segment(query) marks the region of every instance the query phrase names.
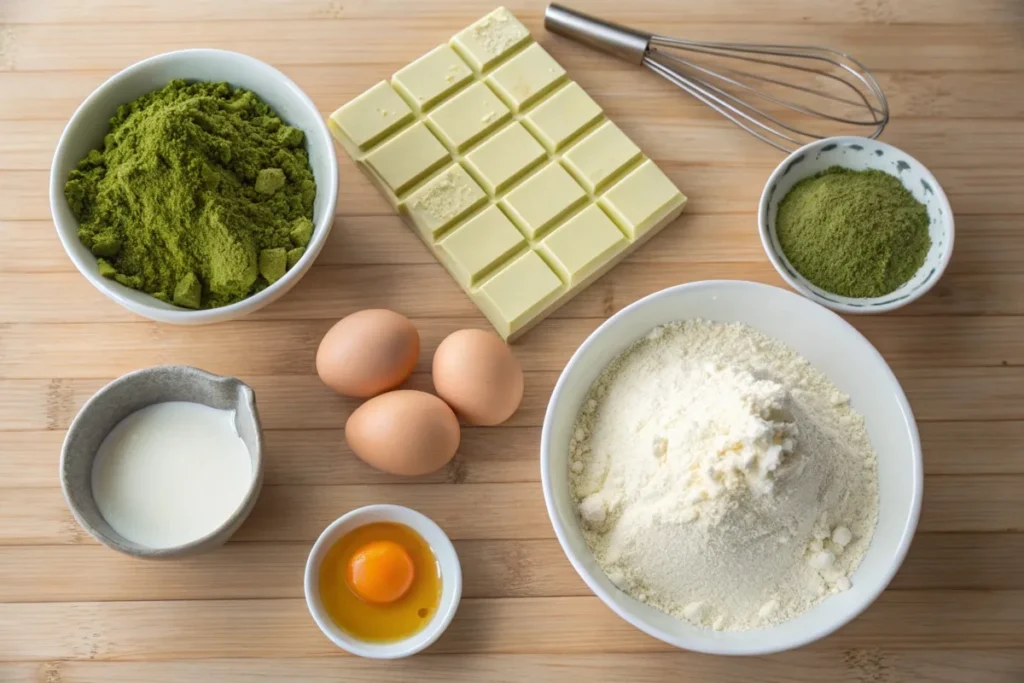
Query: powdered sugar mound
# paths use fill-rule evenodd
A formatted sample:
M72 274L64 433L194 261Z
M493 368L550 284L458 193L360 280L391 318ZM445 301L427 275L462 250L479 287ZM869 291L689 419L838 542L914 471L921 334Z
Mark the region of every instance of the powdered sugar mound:
M789 620L834 591L845 590L871 539L877 516L877 464L862 418L850 408L847 397L790 348L746 326L694 320L657 327L610 364L595 383L581 410L571 444L570 474L577 510L586 538L603 570L627 593L659 609L701 625L728 630L757 628Z

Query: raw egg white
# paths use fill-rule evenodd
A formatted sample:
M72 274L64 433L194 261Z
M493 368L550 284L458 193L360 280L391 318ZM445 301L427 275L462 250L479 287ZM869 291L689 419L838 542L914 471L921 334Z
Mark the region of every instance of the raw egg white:
M494 333L476 329L465 329L453 333L441 342L434 355L432 371L435 390L466 422L475 425L495 425L506 421L517 409L523 397L524 381L521 367L508 346Z
M356 455L370 465L388 473L410 476L427 474L443 467L454 457L460 441L460 430L458 419L446 403L434 395L412 390L399 390L386 393L366 401L350 415L345 426L345 437L349 446Z
M317 373L325 384L340 394L360 398L371 397L398 386L407 379L415 366L420 349L420 337L415 327L405 316L386 309L370 309L354 313L342 319L329 330L320 343L316 358Z

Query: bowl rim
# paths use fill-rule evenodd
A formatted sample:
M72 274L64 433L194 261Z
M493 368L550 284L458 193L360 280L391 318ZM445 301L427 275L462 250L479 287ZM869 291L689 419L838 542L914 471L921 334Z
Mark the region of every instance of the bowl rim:
M888 586L906 558L919 521L923 492L923 462L919 431L908 400L898 380L878 350L854 327L835 312L785 289L761 283L739 280L707 280L676 285L650 294L632 303L610 317L588 336L573 354L560 375L552 392L543 421L540 449L540 462L542 485L547 512L562 550L580 577L597 597L618 616L646 634L679 648L707 654L748 656L773 654L801 647L826 637L850 622L866 610ZM559 410L559 399L568 381L571 370L580 363L589 348L610 328L621 323L632 311L649 305L657 299L673 297L684 291L711 290L722 287L773 290L785 296L798 298L812 306L816 305L835 320L847 332L856 335L883 366L902 411L907 416L912 448L912 476L911 509L890 565L877 584L851 613L817 630L810 630L801 637L773 645L766 645L754 642L740 646L730 643L709 641L694 643L661 630L616 604L588 571L581 560L570 548L567 529L557 513L554 491L550 473L553 464L552 425Z
M939 182L927 167L917 159L903 150L881 140L856 136L835 136L813 141L797 149L786 156L768 177L759 200L757 214L759 236L765 253L775 269L785 282L800 294L832 310L854 314L870 314L887 312L903 307L917 300L933 288L941 278L951 259L955 236L954 216L947 196ZM772 189L797 158L826 145L871 145L901 156L917 164L925 178L930 184L937 200L941 203L944 229L949 234L932 278L908 294L887 303L867 305L855 305L833 300L822 296L795 278L782 263L783 256L779 254L772 243L771 236L775 225L769 227L766 217ZM844 297L860 301L869 302L882 297ZM843 166L842 162L835 165Z
M87 533L105 546L126 555L143 559L168 559L198 554L218 547L230 537L251 512L262 490L264 467L262 426L256 404L255 392L249 385L235 377L218 375L193 366L168 364L147 367L129 372L107 383L86 400L69 425L62 443L59 466L62 493L66 503L74 518ZM246 494L229 516L217 527L202 537L174 546L158 548L148 548L132 541L122 543L99 530L82 514L69 489L66 473L70 458L69 445L72 436L90 417L89 413L104 396L120 386L130 384L153 374L177 372L187 374L201 381L215 383L232 384L242 391L257 427L257 449L249 452L253 463L251 479Z
M422 513L409 507L393 504L372 504L354 509L337 518L321 532L310 551L304 569L303 584L305 600L309 613L320 630L332 643L352 654L371 659L399 659L418 653L434 644L451 624L461 600L463 581L460 559L450 539L438 524ZM401 640L383 643L368 643L347 634L326 615L318 589L318 573L325 554L340 536L342 528L350 524L356 528L379 521L386 521L405 525L411 528L428 542L438 564L442 569L442 593L436 614L424 628ZM446 597L446 586L451 586L450 597ZM443 567L446 563L450 571L444 574Z
M64 251L80 273L101 293L127 310L155 321L173 324L209 323L238 318L268 304L287 291L304 275L324 245L332 226L336 209L339 177L336 153L327 126L317 107L305 92L285 74L268 63L240 52L210 48L189 48L161 53L138 61L109 76L82 101L68 120L60 135L52 158L49 179L49 197L51 218ZM92 265L79 259L72 248L74 237L60 228L61 220L55 207L66 201L62 190L66 181L57 177L58 162L65 154L71 132L90 109L111 92L123 80L136 73L189 56L201 56L223 60L236 60L264 73L268 79L275 80L302 106L311 112L317 134L325 140L328 178L326 184L317 183L317 193L326 192L327 206L323 216L315 225L312 239L296 265L268 287L237 302L217 308L192 310L176 307L170 310L130 299L103 279ZM303 129L308 142L308 130Z

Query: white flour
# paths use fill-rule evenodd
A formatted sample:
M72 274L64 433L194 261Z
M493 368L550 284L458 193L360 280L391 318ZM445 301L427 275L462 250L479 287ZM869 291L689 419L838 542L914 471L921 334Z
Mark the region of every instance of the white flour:
M719 630L747 630L790 620L830 594L850 587L849 577L861 561L874 531L878 508L877 463L861 416L850 408L847 398L821 373L785 345L747 326L693 320L659 327L625 351L598 378L584 404L570 446L573 495L588 544L609 578L631 596L667 613Z

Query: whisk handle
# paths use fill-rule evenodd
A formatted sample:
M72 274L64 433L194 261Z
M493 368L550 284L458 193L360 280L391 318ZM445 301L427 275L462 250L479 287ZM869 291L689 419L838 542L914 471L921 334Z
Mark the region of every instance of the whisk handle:
M632 63L641 64L647 51L652 34L596 18L556 3L550 3L545 12L545 29L620 58Z

